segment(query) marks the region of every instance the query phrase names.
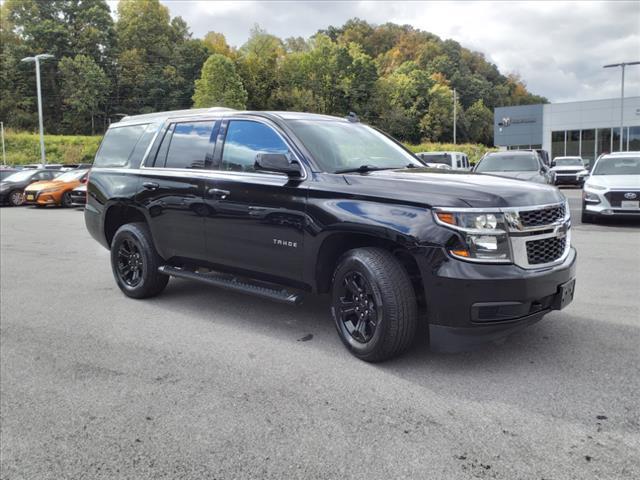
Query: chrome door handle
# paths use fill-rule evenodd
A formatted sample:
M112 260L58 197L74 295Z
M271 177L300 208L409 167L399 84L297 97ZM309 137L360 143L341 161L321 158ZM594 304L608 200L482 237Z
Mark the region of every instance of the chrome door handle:
M225 199L230 195L230 191L218 189L216 188L211 188L206 191L209 196L224 200Z
M143 182L142 186L146 189L149 190L154 190L158 188L159 188L159 184L155 182Z

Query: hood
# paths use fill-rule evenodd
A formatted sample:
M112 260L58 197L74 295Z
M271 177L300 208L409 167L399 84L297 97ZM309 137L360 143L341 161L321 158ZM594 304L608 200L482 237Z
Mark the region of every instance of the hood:
M484 175L489 175L520 180L538 182L542 183L543 177L536 171L508 171L504 172L488 172Z
M351 187L347 192L397 200L429 206L458 207L504 207L540 205L564 201L564 197L558 189L547 185L530 183L489 175L443 170L437 171L425 168L413 168L411 169L374 171L366 174L345 174L344 178Z
M41 181L33 182L25 188L30 191L37 191L51 188L62 187L66 182L62 182L53 180L45 180Z
M640 175L590 175L586 182L586 186L595 185L612 188L627 188L640 189Z

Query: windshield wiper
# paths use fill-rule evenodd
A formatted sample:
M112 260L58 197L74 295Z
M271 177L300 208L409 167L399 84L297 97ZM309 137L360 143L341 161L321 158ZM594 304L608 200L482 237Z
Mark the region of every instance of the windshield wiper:
M371 165L363 164L358 167L345 169L337 170L333 173L339 174L344 173L365 173L373 171L385 170L390 169L395 169L399 167L378 167Z

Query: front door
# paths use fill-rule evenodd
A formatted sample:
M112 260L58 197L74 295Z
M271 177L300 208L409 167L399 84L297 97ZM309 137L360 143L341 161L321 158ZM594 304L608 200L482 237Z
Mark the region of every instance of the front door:
M205 200L209 212L205 222L207 255L210 262L242 270L299 281L303 278L303 235L305 223L306 188L301 180L292 180L283 174L256 172L254 168L255 158L258 153L292 153L282 136L270 125L258 120L230 119L221 126L222 152L214 178L205 182Z
M216 136L216 120L177 122L169 126L153 159L147 160L147 166L141 170L141 178L137 202L146 209L156 248L164 259L176 259L203 260L206 256L204 222L207 212L204 202L205 174L204 167L211 164Z

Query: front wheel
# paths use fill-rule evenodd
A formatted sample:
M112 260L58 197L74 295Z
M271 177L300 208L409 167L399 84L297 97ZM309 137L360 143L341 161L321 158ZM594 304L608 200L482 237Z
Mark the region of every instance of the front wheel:
M111 260L112 270L118 287L128 296L134 298L147 298L157 295L163 291L169 281L169 277L158 272L158 268L165 263L155 249L149 229L144 223L130 223L120 227L114 236L111 246Z
M396 258L385 250L377 248L359 248L347 252L342 258L334 274L332 290L332 313L340 338L352 354L361 359L370 362L379 362L396 356L408 349L414 339L417 323L417 307L415 295L408 273Z
M72 192L68 191L63 194L61 202L61 206L67 208L71 207L72 205L71 193Z
M24 196L22 192L18 190L13 190L9 195L9 202L11 206L19 206L23 204L24 202Z

